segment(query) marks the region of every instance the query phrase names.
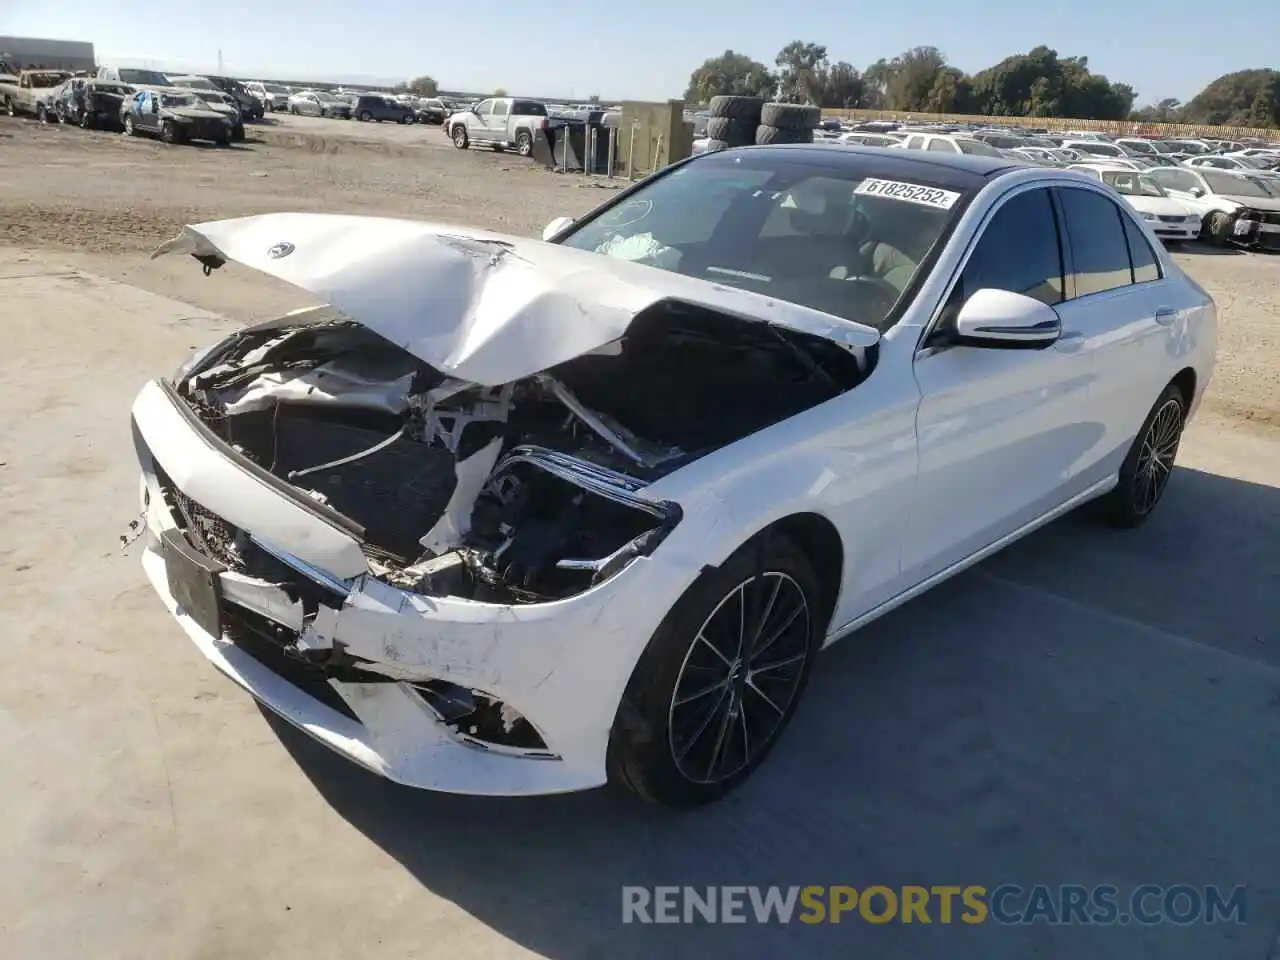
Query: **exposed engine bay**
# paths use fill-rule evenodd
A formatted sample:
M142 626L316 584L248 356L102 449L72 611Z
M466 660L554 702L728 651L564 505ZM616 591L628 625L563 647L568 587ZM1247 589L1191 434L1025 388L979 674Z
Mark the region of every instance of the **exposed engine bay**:
M382 580L420 593L502 603L544 602L580 593L652 550L680 519L679 506L640 496L647 483L720 447L831 399L863 381L874 365L874 348L861 354L820 337L729 317L705 308L664 301L636 317L622 339L536 375L494 388L448 378L387 339L333 310L311 311L290 322L238 333L201 359L175 386L197 416L224 442L309 498L358 525L370 570ZM242 531L206 524L196 532L211 553L234 566L249 564L251 546Z

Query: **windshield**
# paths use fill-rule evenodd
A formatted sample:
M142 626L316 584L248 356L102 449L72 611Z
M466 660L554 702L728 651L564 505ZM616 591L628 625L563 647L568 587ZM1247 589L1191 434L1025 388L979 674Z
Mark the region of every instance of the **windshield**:
M164 94L161 98L161 105L168 108L191 108L204 106L204 102L192 94L182 93L174 93L170 94Z
M1157 152L1163 154L1169 154L1181 152L1178 147L1170 143L1159 141L1151 141L1152 145Z
M1104 171L1101 178L1123 195L1132 196L1163 197L1167 195L1161 187L1147 176L1141 174L1116 171Z
M1259 198L1271 196L1270 192L1254 180L1210 169L1201 168L1199 171L1212 191L1216 194L1234 195Z
M997 157L1003 156L998 149L980 140L960 138L956 138L955 143L963 154Z
M884 330L896 301L963 205L962 194L919 181L906 182L870 179L863 170L884 164L870 155L843 155L839 163L819 164L807 157L803 163L726 152L709 154L655 180L580 226L561 241L564 245L774 297Z
M120 80L125 83L158 86L167 86L171 83L165 75L156 71L141 69L121 69L118 71Z
M56 87L70 76L64 73L34 73L28 75L31 88L47 88Z

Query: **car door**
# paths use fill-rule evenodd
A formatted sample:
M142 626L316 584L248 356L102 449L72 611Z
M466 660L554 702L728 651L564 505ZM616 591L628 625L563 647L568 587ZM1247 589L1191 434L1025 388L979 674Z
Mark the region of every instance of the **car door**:
M464 113L463 117L466 125L469 138L473 140L487 141L489 137L488 127L494 105L494 100L490 99L483 101L476 105L473 111Z
M1058 186L1055 191L1067 245L1067 301L1056 307L1064 325L1080 332L1086 340L1102 344L1094 353L1093 378L1088 405L1098 413L1104 432L1097 447L1086 454L1082 465L1086 485L1116 473L1152 404L1177 371L1174 364L1179 336L1196 304L1186 298L1183 288L1167 277L1148 238L1127 207L1100 191L1080 186Z
M504 99L494 100L492 109L486 120L486 139L498 143L506 143L508 139L508 125L510 116L511 102Z
M919 476L903 549L903 571L916 583L949 567L1034 520L1081 491L1084 460L1104 431L1088 401L1097 339L1065 320L1060 338L1050 346L1032 349L946 345L945 334L966 299L980 289L994 288L1031 296L1057 309L1065 300L1066 255L1059 225L1059 215L1048 184L1016 187L986 217L928 334L922 341L912 368L922 397L917 414Z
M134 98L133 118L135 127L145 132L154 132L159 129L158 112L152 109L156 103L156 95L150 91L140 91Z

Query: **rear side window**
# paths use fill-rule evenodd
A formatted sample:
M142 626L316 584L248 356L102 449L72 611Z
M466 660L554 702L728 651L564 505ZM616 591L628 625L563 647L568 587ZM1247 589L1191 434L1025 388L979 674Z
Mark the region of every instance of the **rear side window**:
M1131 262L1134 283L1141 283L1161 279L1161 271L1157 257L1149 242L1131 217L1122 216L1123 224Z
M1065 231L1071 246L1075 284L1075 296L1081 297L1129 285L1133 282L1133 273L1124 226L1126 218L1113 201L1102 195L1089 190L1064 188L1058 191L1063 211Z
M906 149L921 149L924 142L924 138L920 136L912 136L907 139L906 144Z
M1002 205L983 231L958 283L959 299L953 299L956 308L979 289L991 288L1024 294L1052 306L1064 300L1063 265L1056 217L1048 189L1034 189L1014 196Z
M959 152L958 148L950 142L942 139L935 139L930 141L927 150L937 152L945 152L954 153Z
M513 115L528 116L547 116L546 108L544 104L535 101L515 100L512 111Z

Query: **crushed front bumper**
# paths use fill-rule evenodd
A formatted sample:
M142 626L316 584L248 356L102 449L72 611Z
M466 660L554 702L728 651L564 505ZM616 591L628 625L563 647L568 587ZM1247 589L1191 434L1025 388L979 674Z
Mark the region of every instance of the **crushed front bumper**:
M362 557L357 540L242 469L229 449L194 425L184 403L159 382L146 385L133 405L134 440L142 472L144 570L167 609L208 660L266 706L319 741L375 773L411 786L448 792L488 795L527 795L573 791L603 785L609 730L636 660L664 614L695 574L643 557L607 581L564 601L514 606L419 595L395 588L355 569ZM252 576L233 568L215 572L222 627L215 636L173 594L163 541L181 526L170 505L174 488L201 505L207 516L246 532L323 597L309 607L290 578ZM461 736L418 694L413 682L442 681L485 694L511 706L527 719L547 746L543 752L488 746ZM312 651L336 648L369 666L368 683L346 670L339 679L285 654L272 632Z

